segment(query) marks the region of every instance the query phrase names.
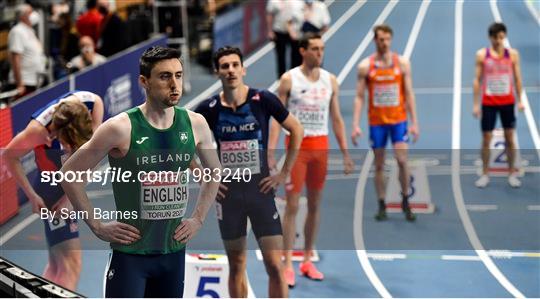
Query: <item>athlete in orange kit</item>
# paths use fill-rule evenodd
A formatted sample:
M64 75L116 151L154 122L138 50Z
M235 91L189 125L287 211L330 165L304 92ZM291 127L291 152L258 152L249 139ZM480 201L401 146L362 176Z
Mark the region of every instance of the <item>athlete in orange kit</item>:
M376 53L361 61L358 67L357 93L354 106L352 137L353 144L357 145L356 139L363 134L359 126L361 115L361 111L365 101L364 93L367 87L369 94L369 102L368 113L370 133L370 142L375 158L375 184L379 205L379 209L375 217L377 221L386 220L384 163L385 159L385 149L387 140L390 136L394 149L394 153L399 169L399 181L401 186L402 202L402 208L408 222L417 219L410 209L408 200L410 175L407 163L408 155L408 132L412 134L415 142L419 134L414 95L412 85L410 62L405 58L398 55L390 50L393 33L392 28L385 24L376 26L373 30ZM410 122L408 127L407 111L410 116Z

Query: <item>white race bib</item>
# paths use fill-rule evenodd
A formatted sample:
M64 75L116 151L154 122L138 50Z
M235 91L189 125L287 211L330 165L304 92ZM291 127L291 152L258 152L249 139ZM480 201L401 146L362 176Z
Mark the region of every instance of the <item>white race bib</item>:
M252 174L256 174L260 173L259 143L257 139L252 139L248 140L228 141L220 141L220 152L222 167L234 170L238 169L242 170L248 168Z
M375 107L385 107L398 106L399 104L400 93L399 84L395 83L390 84L375 84L374 87L373 99L373 103Z
M179 178L175 172L170 172L166 175L158 172L156 175L148 175L142 179L140 191L140 207L141 213L140 218L147 220L159 220L179 218L185 215L189 194L188 181L186 172L180 172Z
M486 78L486 95L501 96L510 94L510 77L506 74L502 74L498 75L488 75Z
M291 110L291 111L298 119L303 126L306 131L313 131L317 132L322 131L326 128L327 110L327 105L299 105Z

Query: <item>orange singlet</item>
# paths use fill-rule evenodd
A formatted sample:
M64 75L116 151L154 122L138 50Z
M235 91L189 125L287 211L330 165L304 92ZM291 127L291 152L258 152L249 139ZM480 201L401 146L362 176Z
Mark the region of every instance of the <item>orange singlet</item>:
M380 67L375 60L375 54L370 57L370 64L367 78L367 82L369 93L369 108L368 110L369 124L373 126L395 124L403 122L407 120L405 101L405 88L402 71L400 67L399 58L398 54L392 53L392 65L388 67Z

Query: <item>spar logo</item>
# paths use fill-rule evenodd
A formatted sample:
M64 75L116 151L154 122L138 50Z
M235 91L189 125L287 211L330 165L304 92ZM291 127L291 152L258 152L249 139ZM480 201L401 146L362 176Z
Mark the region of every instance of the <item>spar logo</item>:
M258 149L258 141L256 140L244 140L240 141L236 141L222 142L221 149L223 151L232 151L247 150Z

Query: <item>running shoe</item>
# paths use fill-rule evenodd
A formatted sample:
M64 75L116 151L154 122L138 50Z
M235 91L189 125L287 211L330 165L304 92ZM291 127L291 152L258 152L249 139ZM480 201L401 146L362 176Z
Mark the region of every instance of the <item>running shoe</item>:
M508 184L513 188L518 188L521 186L521 182L518 178L518 173L516 172L514 172L510 174L508 178Z
M484 174L485 175L481 175L479 179L475 182L476 187L480 188L484 188L489 184L490 180L488 175ZM510 179L509 180L510 182Z
M284 279L289 288L293 288L295 285L295 273L293 268L285 268L283 272Z
M412 222L416 220L416 216L415 216L410 208L408 201L407 202L403 201L402 202L402 210L405 215L406 220L410 222Z
M379 209L379 210L375 216L375 220L380 221L382 221L387 220L387 216L386 211L385 209Z
M310 261L306 262L304 262L300 264L300 271L302 274L310 279L320 281L324 279L324 275L319 271L317 269L314 264Z

